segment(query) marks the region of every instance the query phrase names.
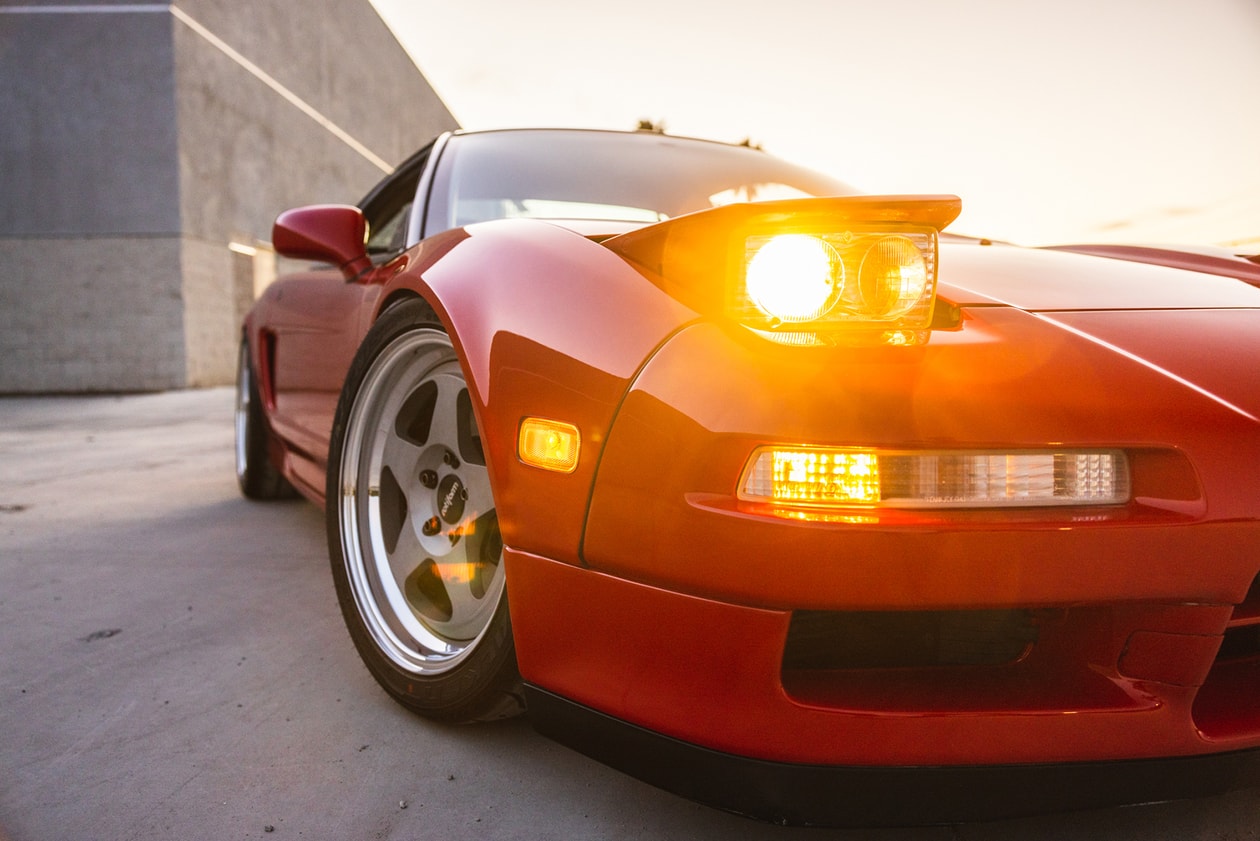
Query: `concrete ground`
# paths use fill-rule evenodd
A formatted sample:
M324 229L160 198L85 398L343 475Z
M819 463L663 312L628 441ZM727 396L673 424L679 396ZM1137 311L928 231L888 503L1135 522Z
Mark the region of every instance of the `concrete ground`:
M257 505L239 497L232 471L232 391L218 388L138 397L0 398L0 841L151 839L707 839L985 841L1064 838L1223 841L1260 838L1260 788L1194 801L993 823L916 829L853 831L783 829L712 811L635 781L538 736L522 721L470 727L440 726L410 715L385 696L362 667L342 626L326 561L321 512L304 501Z

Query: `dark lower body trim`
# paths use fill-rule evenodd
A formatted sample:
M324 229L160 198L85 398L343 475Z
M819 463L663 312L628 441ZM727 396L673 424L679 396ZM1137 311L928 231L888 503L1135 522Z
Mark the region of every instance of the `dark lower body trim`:
M632 725L538 688L526 686L527 708L534 727L542 734L625 773L676 794L719 809L778 824L832 826L910 826L1003 819L1046 813L1193 798L1217 794L1242 786L1260 784L1260 751L1253 750L1185 757L1039 765L882 767L826 766L772 762L723 753L681 741Z

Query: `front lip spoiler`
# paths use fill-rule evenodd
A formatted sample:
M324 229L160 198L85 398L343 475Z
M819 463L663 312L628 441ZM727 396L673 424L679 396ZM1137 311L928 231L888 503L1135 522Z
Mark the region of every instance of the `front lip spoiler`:
M754 759L720 752L665 736L604 714L537 687L526 684L527 710L537 732L618 770L673 793L722 810L781 825L848 827L914 826L1008 819L1041 814L1205 797L1260 783L1260 749L1182 757L1022 765L881 767L804 765Z

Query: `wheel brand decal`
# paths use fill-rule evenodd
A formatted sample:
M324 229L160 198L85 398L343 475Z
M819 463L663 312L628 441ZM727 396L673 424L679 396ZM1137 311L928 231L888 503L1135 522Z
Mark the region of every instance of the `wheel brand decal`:
M443 520L449 524L458 523L462 518L467 497L467 492L458 476L449 473L439 484L437 497L439 501L439 514Z

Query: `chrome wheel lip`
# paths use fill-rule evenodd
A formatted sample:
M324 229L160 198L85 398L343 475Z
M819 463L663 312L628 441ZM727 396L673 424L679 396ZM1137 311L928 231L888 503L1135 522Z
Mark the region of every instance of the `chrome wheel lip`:
M402 671L422 676L443 674L456 668L472 654L489 630L503 596L505 584L501 554L472 625L459 638L446 634L443 622L427 620L414 611L399 581L398 563L409 559L391 558L386 546L381 506L381 478L386 468L397 468L387 461L395 420L404 401L426 381L458 375L461 388L464 381L450 339L441 331L421 328L399 335L376 357L362 380L346 420L337 483L336 513L343 560L354 601L365 628L380 652ZM432 490L421 490L417 465L425 459L419 453L407 472L403 491L409 511L402 529L415 529L428 511L417 501L434 495ZM440 551L443 544L415 534L415 567L428 563L427 556ZM483 466L479 468L484 498L490 500L488 477ZM458 564L460 553L468 553L468 540L459 549L447 548ZM441 538L454 548L458 542ZM444 442L449 449L457 446L455 442Z
M248 467L248 452L249 414L251 410L251 378L252 374L247 344L242 343L239 354L234 415L235 443L235 468L238 481L243 481Z

